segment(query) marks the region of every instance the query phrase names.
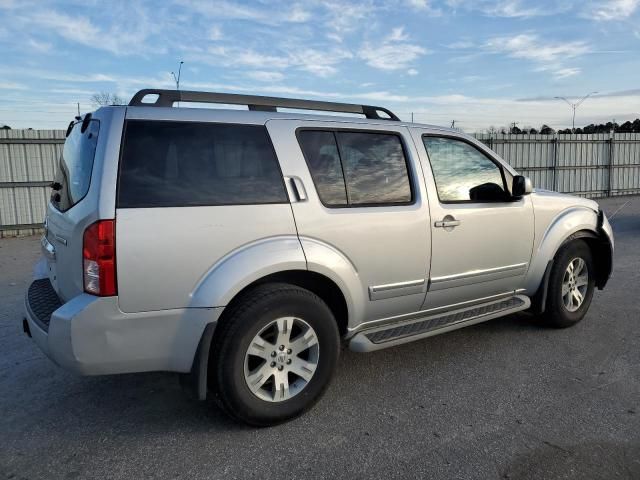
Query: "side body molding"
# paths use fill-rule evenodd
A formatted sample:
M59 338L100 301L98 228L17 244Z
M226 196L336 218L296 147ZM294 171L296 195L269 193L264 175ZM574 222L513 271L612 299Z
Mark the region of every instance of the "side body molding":
M275 273L288 270L306 270L307 266L301 244L296 235L284 235L259 240L240 247L226 255L208 270L197 283L191 295L190 307L203 308L226 306L244 287L265 276Z
M367 292L361 281L356 268L346 255L338 249L326 243L314 238L299 236L306 257L308 270L324 275L333 281L340 289L344 295L348 311L348 329L353 328L365 320L365 306L368 301Z
M560 212L550 221L540 237L536 239L531 264L525 280L525 290L527 295L535 294L544 276L548 262L553 259L563 242L574 233L585 230L597 235L598 215L595 211L585 206L573 206ZM536 234L544 229L536 229Z

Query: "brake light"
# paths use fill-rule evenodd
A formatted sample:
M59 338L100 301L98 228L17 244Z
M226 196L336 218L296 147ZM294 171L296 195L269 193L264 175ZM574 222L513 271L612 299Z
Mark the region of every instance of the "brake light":
M112 296L117 294L116 273L115 230L115 220L100 220L86 228L83 238L83 275L84 291L91 294L101 296Z

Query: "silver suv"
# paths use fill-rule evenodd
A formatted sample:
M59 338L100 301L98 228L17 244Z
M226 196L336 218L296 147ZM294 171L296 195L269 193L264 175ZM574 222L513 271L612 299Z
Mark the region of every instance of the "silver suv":
M533 189L529 181L473 137L445 128L401 122L392 112L380 107L266 97L143 89L127 105L102 108L70 123L48 209L42 245L48 275L34 281L26 294L25 330L56 364L84 375L150 371L175 371L197 398L215 397L231 416L253 425L269 425L292 418L312 406L326 388L337 363L341 342L362 353L406 343L527 309L552 327L567 327L580 321L588 310L595 288L604 288L612 269L613 236L609 223L595 201ZM173 108L176 102L244 105L249 109ZM330 111L349 115L308 115L296 110Z

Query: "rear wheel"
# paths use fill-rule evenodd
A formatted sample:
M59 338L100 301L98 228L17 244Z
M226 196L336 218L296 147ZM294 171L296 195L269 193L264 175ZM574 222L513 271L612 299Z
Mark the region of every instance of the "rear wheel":
M553 327L562 328L571 326L579 322L586 315L593 296L595 285L595 273L591 251L587 244L581 240L575 240L563 246L557 254L550 274L544 318L546 324Z
M214 340L211 356L212 364L210 382L225 410L233 417L251 425L264 426L280 423L301 414L316 402L327 387L336 365L339 352L339 334L336 322L329 308L320 298L308 290L290 284L266 284L259 286L244 294L222 321Z

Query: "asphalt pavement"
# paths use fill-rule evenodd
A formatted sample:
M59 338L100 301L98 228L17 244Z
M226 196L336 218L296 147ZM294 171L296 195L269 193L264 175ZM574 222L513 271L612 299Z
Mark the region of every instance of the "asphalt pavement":
M570 329L552 330L539 327L528 315L519 314L376 353L358 354L343 350L336 377L324 398L308 414L276 428L254 429L234 423L213 405L192 401L182 392L175 374L157 373L96 377L78 377L55 366L22 331L23 294L31 280L33 264L39 256L38 237L0 240L0 479L163 478L180 479L221 478L292 478L565 479L640 479L640 197L619 197L599 201L612 220L616 238L615 273L605 291L597 291L585 321Z

